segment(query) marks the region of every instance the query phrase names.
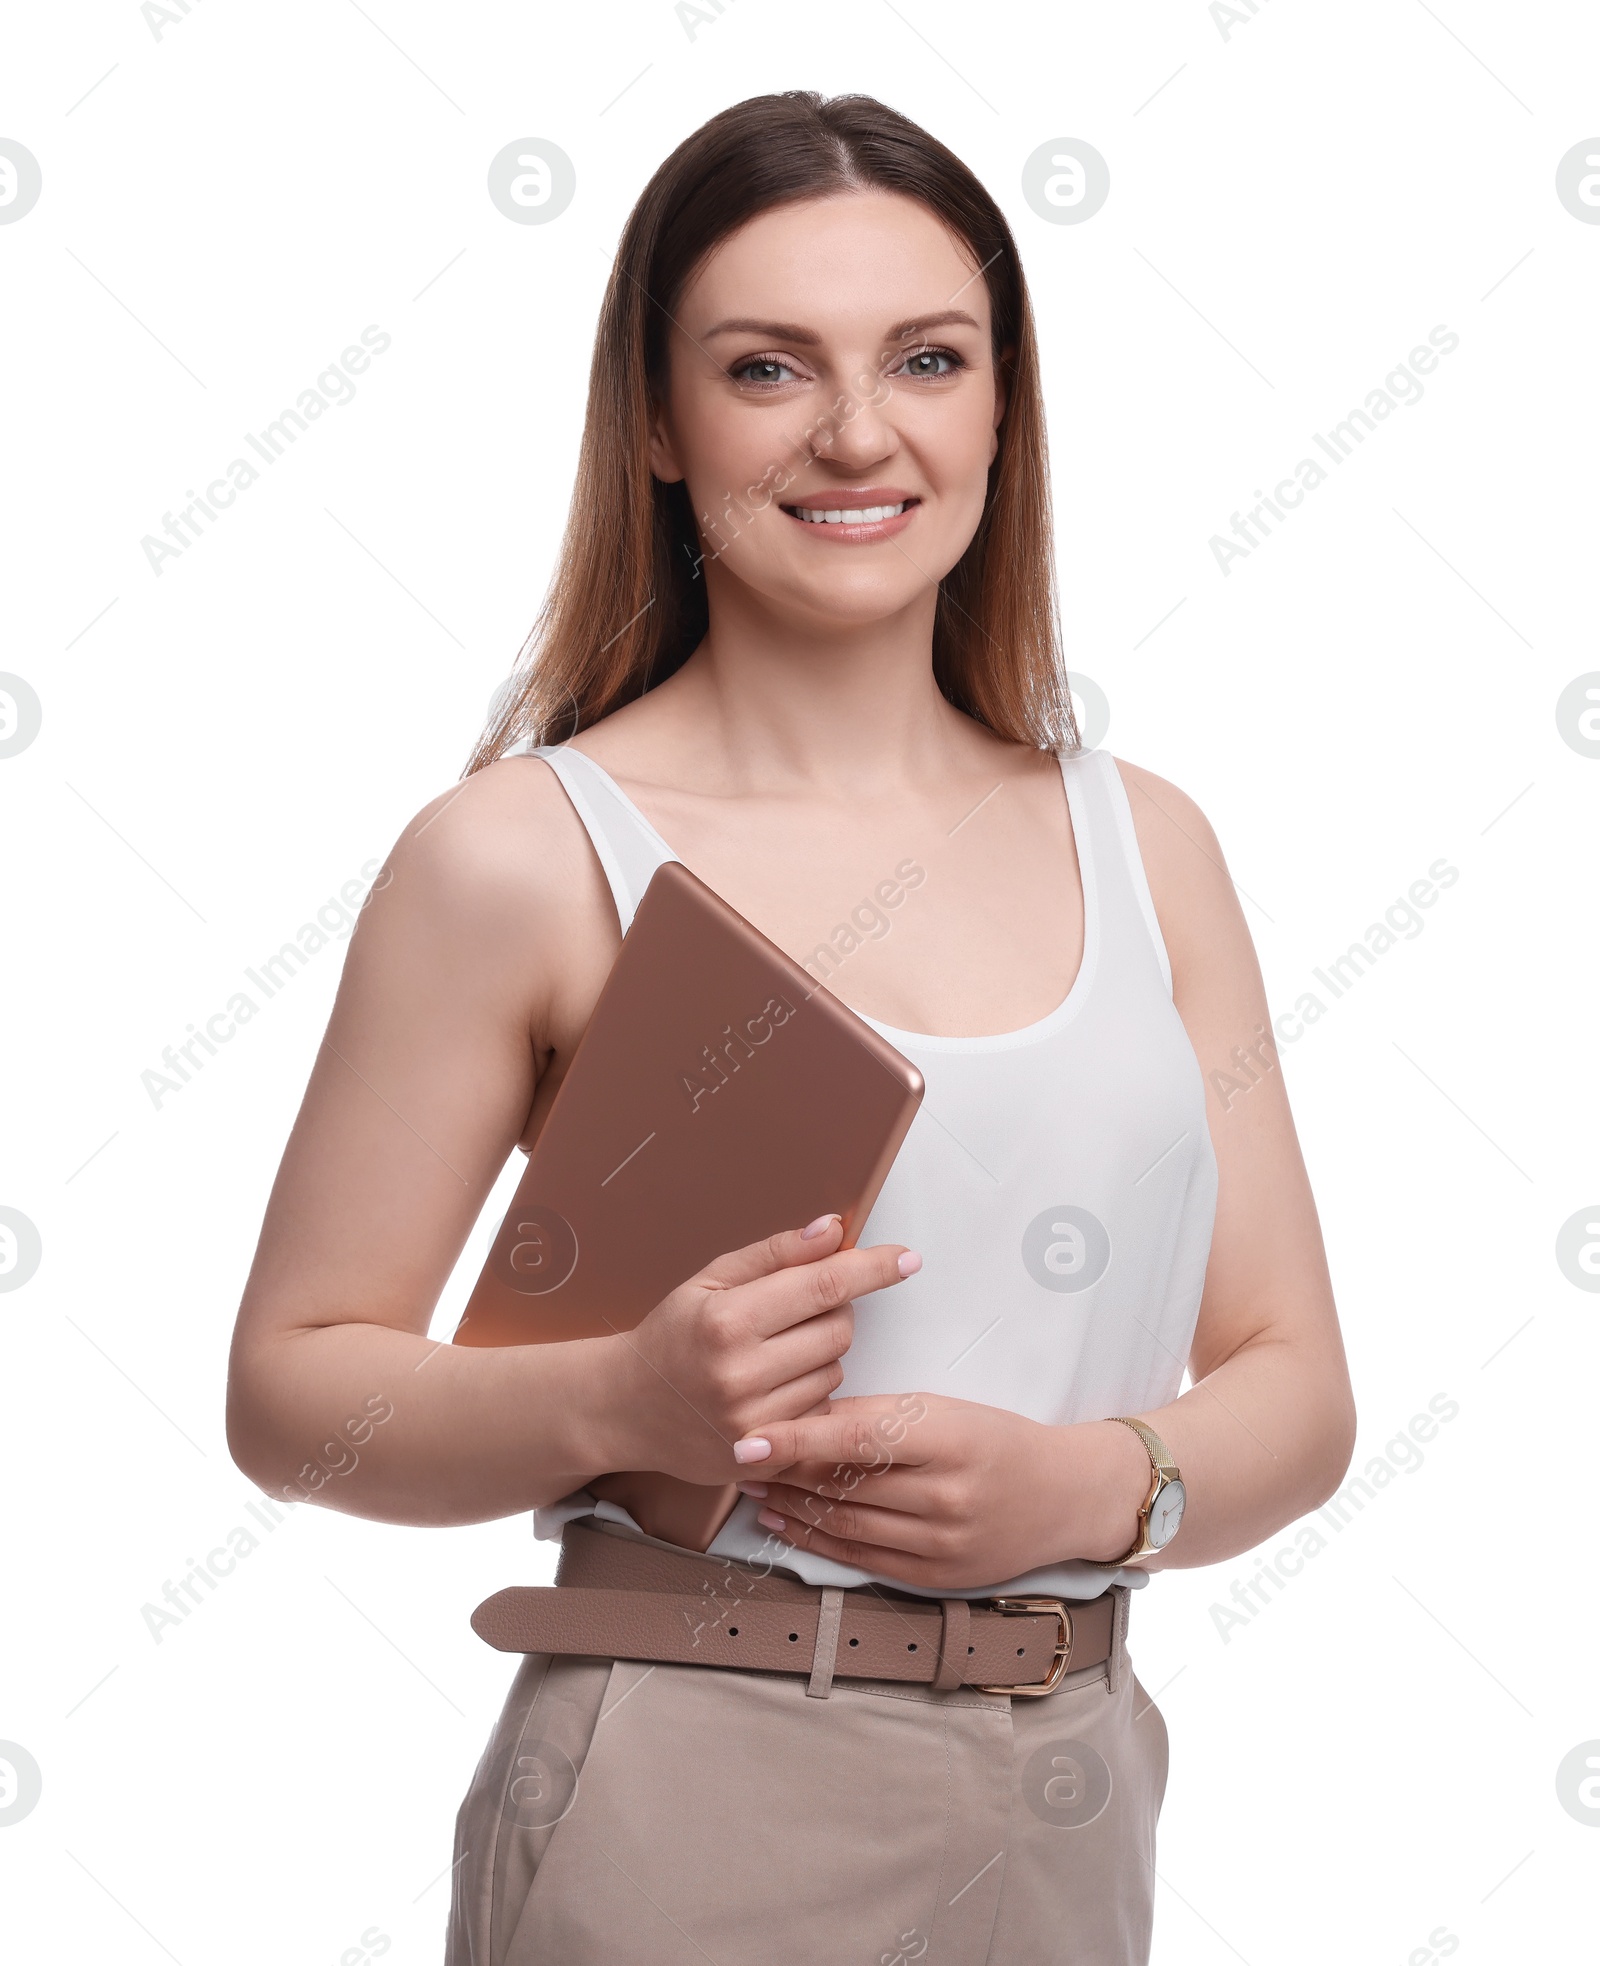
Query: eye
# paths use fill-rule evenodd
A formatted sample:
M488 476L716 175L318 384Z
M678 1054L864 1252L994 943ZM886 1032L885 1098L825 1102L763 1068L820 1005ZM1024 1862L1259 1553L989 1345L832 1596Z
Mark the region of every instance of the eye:
M967 366L964 358L954 351L946 348L922 347L905 356L902 365L902 372L914 378L936 378L957 372ZM933 365L940 363L949 365L942 368Z
M776 387L795 376L795 371L789 363L777 357L764 356L745 359L732 367L728 372L736 381L741 381L758 389Z

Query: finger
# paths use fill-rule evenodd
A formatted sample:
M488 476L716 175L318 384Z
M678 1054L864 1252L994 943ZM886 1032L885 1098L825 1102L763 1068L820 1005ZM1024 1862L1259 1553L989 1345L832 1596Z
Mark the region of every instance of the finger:
M782 1532L803 1543L808 1534L826 1535L841 1543L860 1544L926 1556L933 1554L938 1539L936 1526L914 1512L891 1509L858 1494L843 1500L830 1499L804 1490L774 1483L757 1514L764 1526L776 1528L781 1519Z
M780 1384L818 1369L824 1369L842 1359L854 1340L855 1308L848 1304L839 1309L820 1313L755 1342L760 1348L750 1362L767 1384Z
M918 1462L926 1458L917 1439L918 1421L926 1417L929 1406L920 1394L858 1396L835 1401L828 1416L774 1422L734 1443L734 1460L758 1480L805 1462L847 1463L875 1467Z
M808 1416L823 1416L830 1410L832 1392L838 1381L838 1375L833 1367L826 1365L801 1376L762 1396L761 1406L764 1416L770 1414L772 1423L795 1421ZM768 1425L765 1416L761 1425Z
M754 1280L740 1288L735 1302L754 1335L765 1337L874 1292L898 1284L921 1268L921 1255L901 1244L887 1243L851 1249L835 1248L816 1259Z
M797 1497L809 1495L835 1504L854 1500L905 1513L927 1516L930 1512L927 1466L860 1467L849 1463L800 1463L769 1480L759 1466L750 1467L739 1485L742 1491L773 1502L781 1514L795 1512L799 1506Z
M950 1527L918 1505L917 1493L902 1491L899 1501L889 1498L875 1480L836 1495L783 1482L758 1484L766 1493L756 1498L761 1507L790 1521L809 1525L834 1536L873 1540L871 1523L887 1529L891 1520L919 1523L929 1528ZM884 1542L899 1547L912 1547L911 1537L897 1535L883 1537ZM918 1534L914 1546L924 1554L929 1548L928 1538ZM750 1485L740 1483L741 1492Z
M734 1288L787 1268L810 1262L839 1248L843 1232L842 1219L837 1213L819 1218L805 1228L781 1231L731 1252L720 1254L688 1281L709 1289Z
M874 1543L862 1535L835 1535L793 1518L769 1513L761 1526L769 1547L781 1564L783 1549L807 1549L817 1555L904 1585L934 1585L947 1582L949 1561L892 1543ZM782 1522L780 1530L773 1525Z

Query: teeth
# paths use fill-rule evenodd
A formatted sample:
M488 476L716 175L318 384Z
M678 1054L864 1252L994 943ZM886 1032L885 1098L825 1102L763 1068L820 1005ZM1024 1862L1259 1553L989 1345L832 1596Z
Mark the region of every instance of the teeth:
M892 505L882 505L856 509L821 509L793 508L797 517L808 523L851 524L876 523L898 515L906 509L909 500Z

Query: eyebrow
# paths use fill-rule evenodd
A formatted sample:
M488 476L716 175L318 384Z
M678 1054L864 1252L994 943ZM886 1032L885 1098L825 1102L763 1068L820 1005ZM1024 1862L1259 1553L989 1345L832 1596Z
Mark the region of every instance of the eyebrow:
M823 338L815 331L798 324L741 317L724 320L705 331L704 339L727 333L753 334L804 346L818 346ZM900 322L890 329L886 338L891 341L903 341L929 329L963 324L976 329L979 325L975 318L963 310L953 309Z

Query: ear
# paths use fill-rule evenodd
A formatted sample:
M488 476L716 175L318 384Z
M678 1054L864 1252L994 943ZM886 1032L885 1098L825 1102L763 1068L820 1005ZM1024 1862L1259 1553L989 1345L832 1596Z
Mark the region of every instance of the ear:
M652 472L655 478L665 483L674 483L682 480L686 474L677 462L676 453L669 430L666 408L662 403L654 402L651 409L649 453Z
M1009 345L1003 349L995 366L995 393L990 456L991 464L998 454L999 442L998 434L1009 400L1011 375L1016 352L1015 345Z

